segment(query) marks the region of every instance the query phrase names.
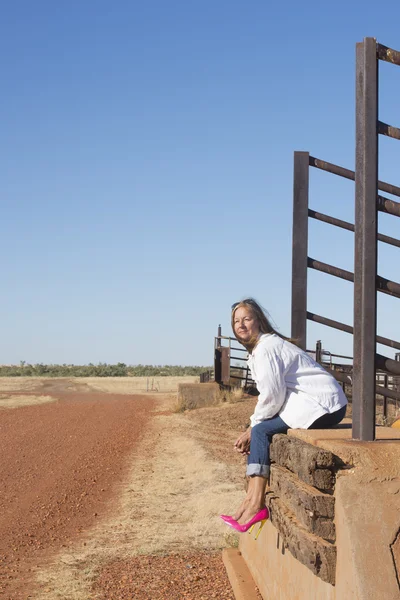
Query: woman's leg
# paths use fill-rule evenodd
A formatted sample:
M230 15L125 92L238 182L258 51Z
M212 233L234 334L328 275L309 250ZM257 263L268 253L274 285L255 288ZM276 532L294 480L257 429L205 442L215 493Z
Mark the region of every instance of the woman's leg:
M250 452L248 458L248 464L246 473L249 477L249 483L246 497L241 506L233 517L241 523L246 523L265 506L265 490L270 468L269 446L275 433L286 433L289 428L287 424L278 416L271 419L266 420L254 426L251 431Z

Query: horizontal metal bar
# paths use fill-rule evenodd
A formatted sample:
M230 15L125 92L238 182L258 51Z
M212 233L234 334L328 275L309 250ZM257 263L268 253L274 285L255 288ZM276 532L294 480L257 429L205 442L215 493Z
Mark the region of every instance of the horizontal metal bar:
M331 319L321 316L311 312L307 312L307 319L327 326L336 329L343 331L347 333L353 334L353 327Z
M400 203L389 199L379 195L377 197L377 207L378 211L387 213L396 216L400 217Z
M375 389L376 393L376 394L393 399L398 400L400 400L400 393L394 390L392 390L383 386L377 385Z
M220 335L219 337L219 335L214 338L216 339L224 339L233 341L237 342L238 340L234 337ZM240 348L239 350L241 350Z
M400 66L400 52L392 49L383 45L378 43L377 46L377 58L384 61Z
M308 267L351 282L354 282L354 274L348 271L316 260L308 257L307 263ZM376 278L377 291L400 298L400 284L377 275Z
M234 379L245 380L249 381L249 382L253 380L250 379L245 377L239 376L235 376L230 374L230 378ZM400 394L399 395L400 397Z
M248 359L246 358L239 357L233 356L231 355L230 357L231 361L234 360L245 361L246 363Z
M309 217L319 221L327 223L349 231L354 232L355 228L353 224L315 211L309 208L308 213ZM378 240L393 246L400 247L400 240L383 234L378 233ZM400 203L393 203L399 206L399 217L400 215Z
M395 127L387 124L380 121L378 121L378 133L382 135L390 137L394 139L400 140L400 128Z
M400 247L400 240L396 238L390 237L392 236L387 236L383 234L378 233L377 239L379 240L377 241L383 242L390 245L397 247Z
M376 385L375 390L376 394L397 400L400 400L400 392L395 391L379 385ZM348 374L325 367L326 371L328 371L336 380L347 384L352 385L352 376L348 375Z
M354 280L354 274L348 271L316 260L308 257L307 261L308 267L328 274L348 281L353 282Z
M350 231L354 232L354 225L350 223L324 214L310 209L308 211L308 216L313 219L327 223Z
M307 312L307 319L348 333L353 334L353 327L325 317L309 312ZM377 336L376 339L377 343L396 349L400 349L400 342L395 341L385 337Z
M336 358L340 358L344 359L353 360L353 358L352 356L340 355L324 350L322 350L322 352L325 356L326 355Z
M338 370L348 374L353 372L353 365L351 365L343 363L339 363L333 362L335 363L324 363L326 364L326 368L331 369Z
M325 367L326 371L327 371L338 381L352 385L352 376L343 372L332 369Z
M323 161L314 157L310 156L309 159L309 165L319 169L323 170L350 180L355 180L355 172L344 168L329 162ZM400 187L384 182L378 180L378 189L387 193L400 197Z
M386 235L382 233L378 233L378 242L383 242L384 244L388 244L391 246L395 246L400 249L400 242L397 238L393 238L389 235Z
M224 336L216 336L215 339L216 342L220 342L223 339L232 340L237 342L236 338L231 338ZM219 346L221 347L231 348L229 349L233 351L246 352L248 351L244 348L238 348L230 346Z
M376 354L376 368L381 370L386 371L394 375L400 375L400 362L389 358L379 354Z
M378 275L376 279L378 291L400 298L400 284L396 282L387 279Z
M355 180L355 172L345 168L326 161L321 160L317 158L310 156L309 159L309 165L316 168L323 170L350 180Z

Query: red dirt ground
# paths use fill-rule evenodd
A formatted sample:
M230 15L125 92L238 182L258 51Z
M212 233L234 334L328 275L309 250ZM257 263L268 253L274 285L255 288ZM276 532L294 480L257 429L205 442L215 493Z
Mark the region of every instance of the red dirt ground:
M134 451L140 453L140 444L156 402L149 396L132 396L89 392L66 387L64 382L50 382L42 385L41 393L59 398L53 403L0 410L0 597L5 600L22 600L33 599L41 588L35 582L35 571L46 566L62 549L70 546L78 536L85 533L97 520L112 514L113 504L112 499L117 497L119 485L130 466L128 459ZM234 599L220 553L187 553L180 556L136 557L121 563L105 564L93 586L91 598L111 600L158 598L165 600L189 599L196 600L216 598Z
M45 563L49 556L59 550L104 515L106 503L113 495L113 487L121 478L126 468L126 457L139 442L154 402L150 397L103 394L76 394L72 395L57 394L59 401L48 404L0 411L0 597L9 600L28 597L33 588L31 569Z

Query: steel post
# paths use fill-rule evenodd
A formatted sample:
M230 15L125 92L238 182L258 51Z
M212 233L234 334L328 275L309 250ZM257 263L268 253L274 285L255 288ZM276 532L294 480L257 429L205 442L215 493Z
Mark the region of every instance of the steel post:
M322 363L322 344L321 340L318 340L316 343L316 362L320 364Z
M306 350L307 316L307 263L308 241L308 215L309 193L309 152L294 152L293 211L292 254L292 294L291 325L291 337L297 340L298 345L304 350Z
M354 280L354 338L353 417L352 436L356 439L371 441L375 439L375 364L376 342L376 302L377 248L377 213L376 200L378 188L378 65L376 43L375 38L365 38L363 42L357 44L356 51L356 164L355 187L355 257Z

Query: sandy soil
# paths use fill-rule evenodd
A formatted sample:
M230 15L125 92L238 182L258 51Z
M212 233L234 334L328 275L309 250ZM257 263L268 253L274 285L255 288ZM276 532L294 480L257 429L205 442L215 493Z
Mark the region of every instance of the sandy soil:
M178 414L172 412L176 402L175 393L140 396L95 392L89 383L72 380L43 380L40 389L24 381L21 390L0 388L1 395L30 396L34 404L40 394L56 398L56 402L1 410L0 477L5 482L0 498L0 594L7 600L23 598L70 600L140 598L233 598L220 558L220 548L236 544L237 539L218 518L218 513L232 511L243 495L243 459L232 451L232 443L246 423L254 400ZM145 595L157 579L155 572L161 574L164 587L156 585L163 595Z

